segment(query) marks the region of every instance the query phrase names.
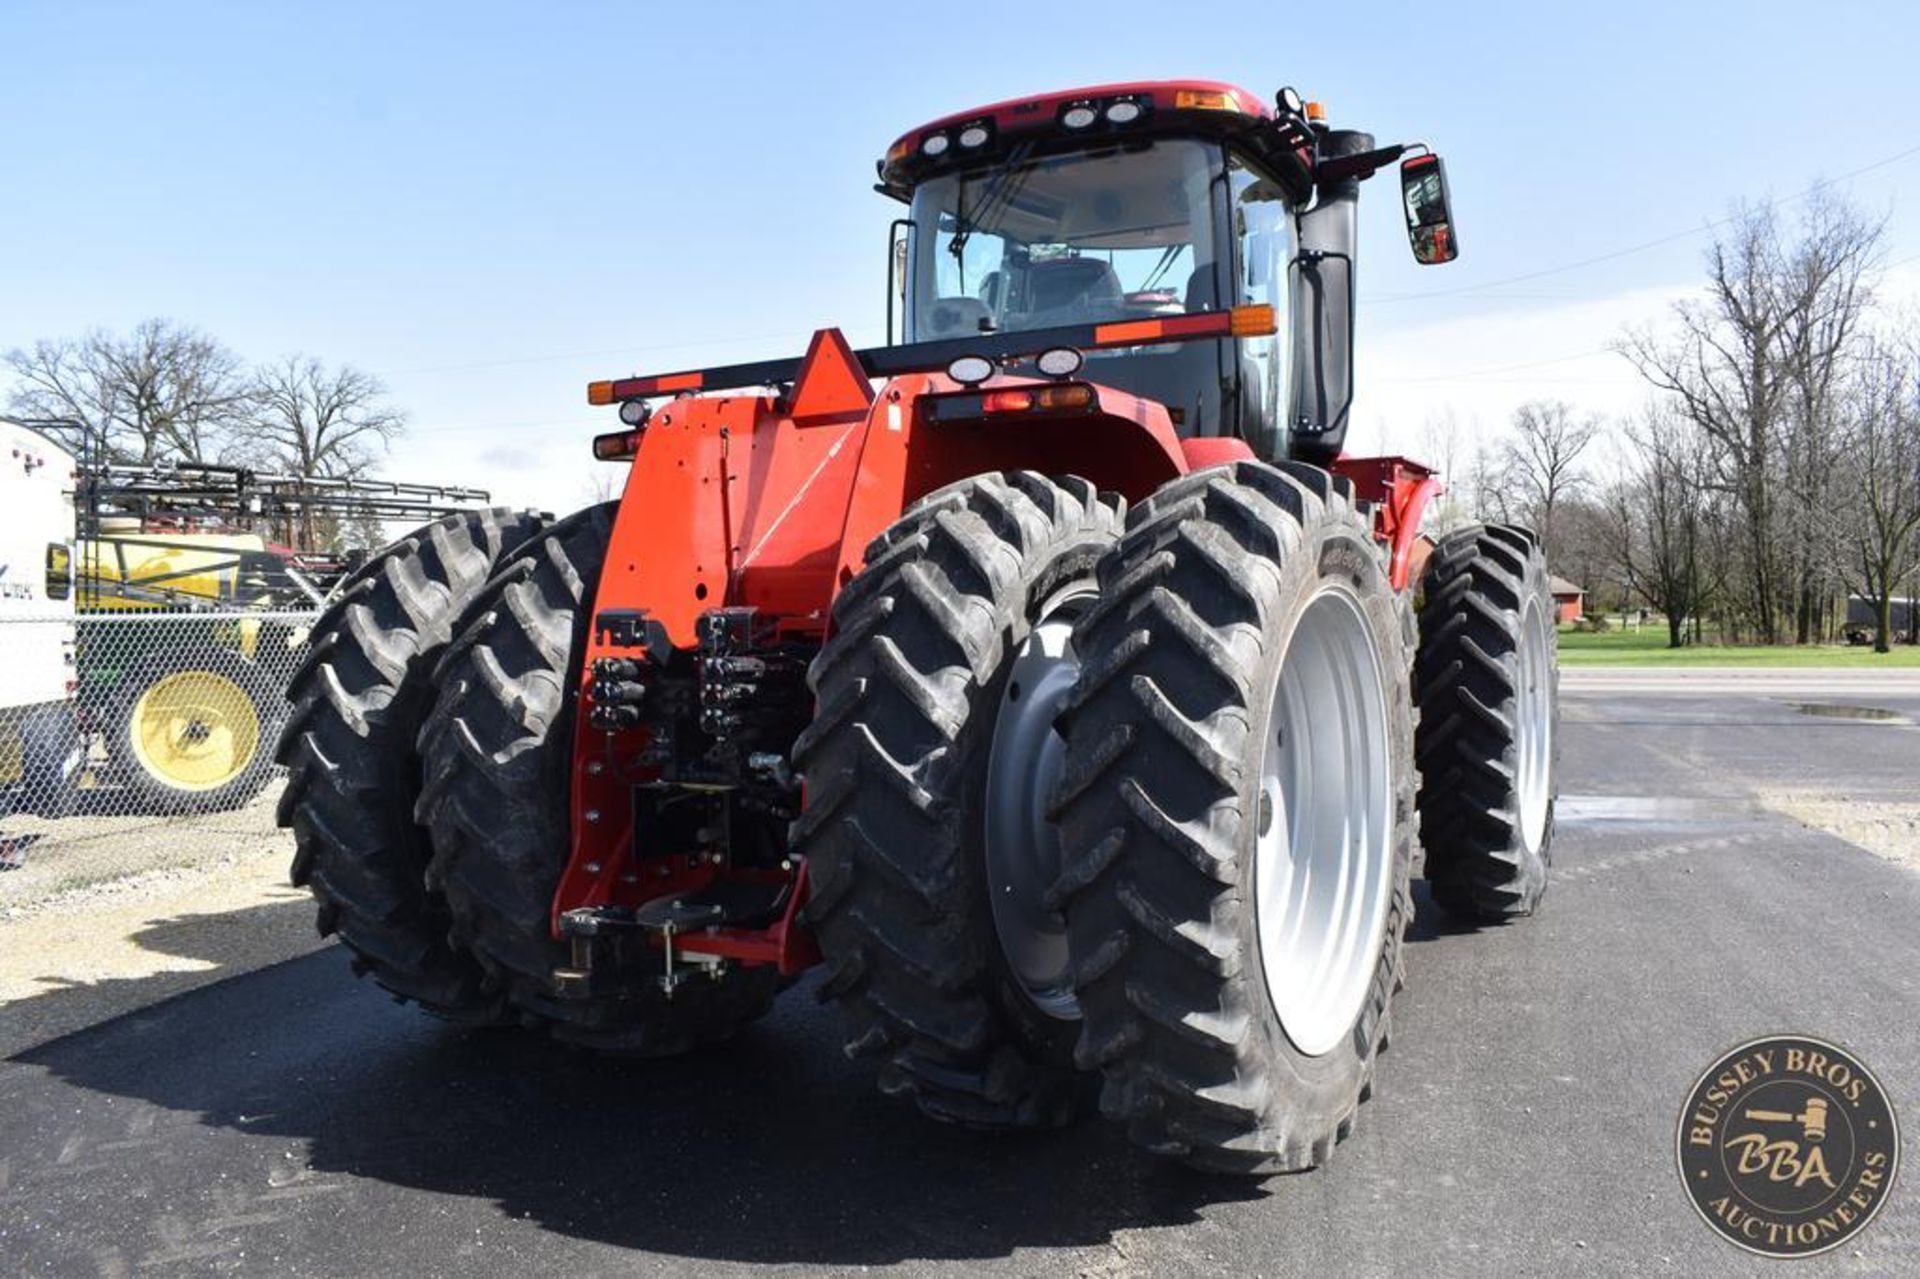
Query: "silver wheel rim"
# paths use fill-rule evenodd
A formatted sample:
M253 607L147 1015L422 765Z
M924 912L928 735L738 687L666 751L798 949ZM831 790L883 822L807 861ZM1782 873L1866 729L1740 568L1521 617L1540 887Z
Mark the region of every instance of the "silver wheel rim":
M1065 741L1054 729L1054 719L1072 688L1080 666L1071 643L1073 621L1097 593L1084 585L1062 593L1044 606L1040 619L1015 654L996 708L985 793L984 850L992 917L1004 957L1027 997L1041 1012L1061 1020L1077 1020L1080 1011L1072 989L1066 927L1063 916L1047 907L1044 897L1060 875L1062 857L1059 833L1047 815L1048 800L1065 758Z
M1530 601L1524 610L1518 647L1515 698L1515 783L1522 842L1529 853L1538 853L1543 843L1549 807L1552 742L1552 666L1548 650L1548 632L1544 614L1537 602Z
M1263 747L1254 873L1256 923L1268 996L1290 1041L1305 1055L1320 1056L1338 1045L1357 1021L1372 986L1393 885L1392 809L1394 784L1385 672L1360 600L1345 586L1328 585L1309 602L1282 657Z

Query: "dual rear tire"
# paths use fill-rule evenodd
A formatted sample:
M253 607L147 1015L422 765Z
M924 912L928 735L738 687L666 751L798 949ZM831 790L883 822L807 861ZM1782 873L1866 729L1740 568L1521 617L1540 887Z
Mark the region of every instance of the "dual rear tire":
M1060 865L1060 841L1046 811L1049 764L1056 773L1064 749L1052 721L1072 682L1071 624L1097 597L1096 567L1120 532L1122 504L1084 481L1011 472L974 477L928 495L867 549L865 569L835 599L832 637L811 667L817 718L797 744L794 762L808 780L808 805L792 833L811 870L810 918L829 966L821 992L847 1013L849 1054L878 1060L883 1091L912 1098L932 1117L980 1128L1056 1127L1072 1118L1087 1090L1073 1063L1077 1026L1066 928L1047 898Z
M1530 532L1510 525L1471 526L1442 538L1430 558L1421 585L1417 692L1421 711L1418 759L1422 782L1419 800L1427 878L1434 901L1453 918L1467 924L1496 924L1534 913L1547 889L1557 786L1557 640L1553 600L1543 550Z
M1446 540L1431 563L1418 618L1389 584L1368 516L1345 482L1311 466L1244 462L1191 474L1158 491L1127 518L1081 483L1018 473L977 477L935 493L881 537L835 606L835 634L814 668L819 717L796 752L811 792L795 837L814 871L813 919L831 971L821 991L848 1013L850 1053L878 1058L883 1090L912 1097L929 1116L979 1126L1026 1129L1065 1122L1099 1078L1101 1107L1145 1147L1209 1170L1256 1175L1317 1166L1350 1130L1389 1035L1424 817L1432 893L1446 910L1483 922L1531 912L1544 888L1553 794L1552 606L1538 544L1517 528L1476 529Z
M868 566L836 602L834 636L814 667L820 715L797 755L811 790L798 841L815 873L814 921L831 970L822 992L849 1013L849 1052L879 1057L883 1089L912 1096L932 1117L1000 1128L1063 1123L1100 1075L1102 1106L1146 1146L1208 1168L1256 1173L1315 1164L1348 1128L1386 1034L1386 1005L1399 980L1415 822L1407 619L1388 587L1364 517L1324 471L1248 463L1187 476L1157 493L1127 520L1083 483L1016 473L978 477L933 494L869 548Z
M1368 526L1342 484L1315 468L1244 463L1191 475L1166 486L1136 511L1123 540L1101 571L1102 604L1082 622L1081 647L1096 656L1083 669L1067 715L1068 764L1058 794L1060 830L1072 855L1057 891L1070 927L1083 1027L1078 1060L1103 1074L1102 1106L1144 1147L1211 1170L1257 1174L1315 1166L1349 1130L1388 1032L1388 1003L1400 984L1415 834L1408 635Z

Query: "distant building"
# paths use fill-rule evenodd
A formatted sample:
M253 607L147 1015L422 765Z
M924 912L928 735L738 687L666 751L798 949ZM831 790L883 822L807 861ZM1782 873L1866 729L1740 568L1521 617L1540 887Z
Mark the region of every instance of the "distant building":
M1874 602L1860 595L1851 595L1848 600L1846 625L1871 628L1877 625L1877 614ZM1909 634L1912 628L1912 615L1916 601L1896 597L1891 602L1891 627L1895 634Z
M1559 576L1550 575L1550 589L1555 601L1557 622L1563 624L1575 622L1584 616L1584 592L1581 587Z

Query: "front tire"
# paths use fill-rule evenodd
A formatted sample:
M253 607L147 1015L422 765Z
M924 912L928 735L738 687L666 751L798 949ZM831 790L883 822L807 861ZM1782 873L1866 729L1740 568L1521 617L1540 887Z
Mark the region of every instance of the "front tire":
M1455 918L1470 923L1499 923L1533 913L1548 887L1557 781L1557 641L1554 605L1544 556L1535 537L1521 528L1491 524L1463 529L1444 538L1431 556L1423 581L1415 680L1422 711L1417 750L1422 779L1420 806L1427 878L1434 901Z
M1408 635L1368 526L1342 485L1315 467L1244 462L1176 479L1134 512L1121 545L1101 568L1102 603L1083 619L1076 641L1089 657L1066 715L1068 761L1057 799L1069 863L1055 892L1066 908L1084 1024L1078 1057L1105 1074L1102 1106L1141 1146L1209 1170L1255 1175L1317 1166L1348 1131L1387 1035L1388 1003L1400 983L1415 829Z
M849 1021L848 1052L879 1059L882 1091L911 1098L932 1118L984 1128L1053 1128L1073 1118L1083 1086L1071 1060L1076 1024L1065 926L1046 896L1059 860L1059 842L1045 811L1046 779L1060 757L1053 712L1072 682L1071 618L1094 601L1096 564L1118 534L1121 504L1083 481L1011 472L972 477L925 497L867 549L867 568L834 601L834 633L812 667L817 717L795 748L796 763L808 780L808 806L794 830L814 885L808 914L830 969L821 996L839 1002Z
M70 815L74 808L74 777L84 762L85 745L71 704L59 703L29 708L18 724L21 764L17 809L43 819L56 820Z

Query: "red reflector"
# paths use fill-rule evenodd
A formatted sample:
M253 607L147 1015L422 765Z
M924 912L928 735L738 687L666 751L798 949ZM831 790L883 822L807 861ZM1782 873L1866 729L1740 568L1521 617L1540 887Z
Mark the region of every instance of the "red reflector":
M596 460L609 461L631 458L637 454L643 432L639 430L630 430L594 436L592 445L593 455Z
M605 403L702 389L705 374L701 371L623 379L603 384L606 397Z
M1122 345L1170 339L1224 336L1231 332L1231 312L1208 312L1181 316L1095 325L1095 340L1098 345Z

